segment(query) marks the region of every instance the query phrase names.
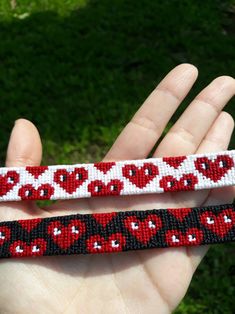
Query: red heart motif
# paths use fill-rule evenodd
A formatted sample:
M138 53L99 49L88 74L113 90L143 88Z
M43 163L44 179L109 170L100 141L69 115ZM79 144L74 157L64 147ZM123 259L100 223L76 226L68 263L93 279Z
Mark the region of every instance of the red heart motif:
M100 171L101 171L106 174L115 164L115 162L98 162L100 163L95 163L94 166Z
M87 241L87 250L91 253L95 253L114 252L118 252L122 251L126 243L126 240L124 236L120 233L115 233L117 234L113 234L106 240L102 237L99 235L95 235L90 237Z
M36 200L34 199L45 200L50 199L54 192L54 187L53 187L49 184L44 184L40 185L37 189L32 186L34 185L30 184L26 184L19 189L18 194L21 198L23 200Z
M149 241L158 231L162 226L162 222L159 216L153 215L150 214L146 219L142 221L135 216L131 216L127 217L124 221L125 226L131 234L137 238L137 240L146 245Z
M195 165L196 169L206 177L210 179L215 182L219 181L234 165L233 159L230 156L226 155L219 155L214 161L209 159L206 157L201 157L196 159L195 161Z
M98 223L102 225L104 228L117 214L113 212L111 213L106 213L98 214L100 213L94 214L92 215Z
M68 248L83 235L86 229L85 223L79 220L75 219L74 219L66 226L64 226L61 222L57 221L51 222L48 226L48 232L50 236L51 236L53 240L60 248L64 250Z
M14 187L19 181L19 174L15 171L9 171L4 175L0 175L0 196L4 196L5 195L14 188Z
M188 217L189 213L193 210L190 208L182 208L178 209L174 208L170 208L169 207L168 212L171 214L177 219L181 221L182 222L187 215Z
M146 163L142 166L138 167L133 164L127 165L125 165L122 169L123 176L127 178L131 183L136 185L137 187L142 188L144 187L151 181L159 174L158 167L154 165L151 163Z
M0 229L0 246L2 246L3 245L5 241L9 241L11 235L11 231L8 227L4 226L1 226Z
M27 166L26 169L27 171L37 179L38 179L39 176L43 174L47 169L48 171L48 166Z
M42 218L34 218L36 219L24 220L18 220L18 223L20 223L23 229L27 230L28 232L32 232L30 231L32 230L41 222Z
M123 188L123 182L119 180L115 179L116 180L111 180L107 185L103 182L100 180L96 180L89 183L88 187L88 191L90 192L92 196L104 196L111 195L115 196L116 195L120 195L120 193Z
M29 245L25 242L20 240L15 241L10 247L9 250L11 254L11 256L16 257L35 256L39 256L43 255L46 250L47 244L45 240L41 238L40 238L33 240Z
M223 238L235 225L235 212L231 209L227 209L223 211L220 214L216 215L209 211L203 213L200 218L201 223L208 229L212 231L219 236Z
M68 193L71 194L77 190L88 178L88 171L84 168L75 168L74 170L70 172L65 169L58 169L54 174L54 179L55 183L56 183Z
M178 180L174 177L170 175L162 177L162 178L160 181L160 188L161 186L164 190L165 191L187 191L194 190L195 185L198 183L198 178L193 174L185 174Z
M203 231L197 228L189 228L184 235L181 231L177 230L167 230L166 235L165 234L167 244L170 246L176 247L181 246L187 246L200 245L203 239Z
M186 158L186 156L181 156L177 157L164 157L163 160L165 162L176 169L179 167Z

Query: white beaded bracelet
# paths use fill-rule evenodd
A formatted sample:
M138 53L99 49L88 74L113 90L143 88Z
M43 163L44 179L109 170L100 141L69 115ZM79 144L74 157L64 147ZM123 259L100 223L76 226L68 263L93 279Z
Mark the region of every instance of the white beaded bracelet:
M169 191L183 191L207 189L235 185L235 150L214 153L200 154L186 156L172 157L154 158L139 160L129 160L114 162L103 162L91 164L59 165L54 166L22 167L0 168L0 201L9 201L51 199L66 199L83 198L95 196L122 195L130 195L154 193L161 193Z

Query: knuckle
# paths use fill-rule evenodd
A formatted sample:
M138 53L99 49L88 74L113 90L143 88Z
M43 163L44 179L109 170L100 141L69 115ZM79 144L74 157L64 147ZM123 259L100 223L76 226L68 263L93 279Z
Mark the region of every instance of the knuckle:
M185 142L190 143L195 149L197 146L197 145L194 134L189 130L185 128L181 127L180 128L174 129L173 129L168 133L172 133L171 134L178 137Z
M35 159L34 161L31 157L27 156L18 156L13 159L9 160L8 159L8 163L13 164L11 165L22 166L34 166L35 164Z
M178 102L182 100L182 99L175 90L168 88L162 85L160 85L156 87L155 90L157 92L161 92L165 94L167 96L169 96L176 100Z
M139 127L141 127L148 130L154 132L158 137L159 133L159 129L158 125L154 122L154 120L148 117L140 117L138 118L136 117L131 120L131 123Z

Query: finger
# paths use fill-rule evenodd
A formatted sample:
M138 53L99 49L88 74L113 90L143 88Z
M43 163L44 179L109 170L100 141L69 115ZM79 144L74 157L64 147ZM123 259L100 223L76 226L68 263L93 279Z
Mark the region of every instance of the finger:
M218 118L210 131L202 142L198 149L197 153L205 152L209 149L211 151L225 150L228 148L232 135L234 128L234 121L231 115L226 112L222 112ZM205 206L213 204L219 205L220 204L233 202L235 195L235 187L231 186L231 187L212 189L209 194L208 198L205 203Z
M228 148L231 137L233 132L234 126L234 121L232 117L229 113L222 111L219 115L210 129L200 144L196 152L197 154L209 152L213 152L225 150Z
M42 146L39 133L34 124L27 120L23 119L20 119L15 122L10 138L7 151L6 164L7 167L14 166L35 166L40 165L42 156Z
M184 155L190 154L195 152L217 117L223 108L227 103L235 94L235 80L231 77L227 76L223 76L217 78L202 91L193 101L164 138L155 151L154 156L173 156L181 154Z
M198 148L197 153L212 152L216 152L221 150L225 150L228 148L229 144L233 131L234 127L234 123L233 119L229 113L222 112L218 117L211 128ZM219 188L211 190L202 206L217 205L228 203L232 202L235 195L235 191L234 187L228 187L224 188ZM189 252L189 256L191 259L194 270L197 267L208 250L209 246L203 246L192 248Z
M187 64L182 64L173 69L160 83L147 99L121 133L112 147L105 157L105 160L111 160L134 159L143 158L147 156L161 135L169 120L181 102L185 97L194 83L197 77L197 70L193 65Z
M231 115L226 112L222 112L216 120L212 127L203 140L198 148L196 153L211 152L222 151L227 149L229 145L234 128L234 121ZM222 188L212 189L209 194L207 199L203 206L214 204L219 204L228 203L232 202L235 196L235 187L228 187Z
M20 119L16 121L11 134L8 146L6 161L6 167L17 166L27 166L25 165L35 166L40 165L42 154L42 146L39 134L36 128L30 121L24 119ZM1 204L0 217L0 221L7 220L18 219L31 218L32 215L36 216L44 214L36 205L34 202L28 201L20 202L8 202Z

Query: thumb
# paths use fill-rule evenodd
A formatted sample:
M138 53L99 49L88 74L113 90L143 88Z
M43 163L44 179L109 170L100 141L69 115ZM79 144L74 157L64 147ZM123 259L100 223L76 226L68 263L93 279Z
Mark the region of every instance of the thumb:
M17 119L11 133L7 151L6 164L7 167L14 166L35 166L40 165L42 157L42 146L40 137L39 133L37 129L33 123L25 119Z
M16 121L11 133L7 151L6 164L7 167L22 166L36 166L40 165L42 156L42 146L40 137L39 133L34 124L29 121L25 119L20 119ZM0 210L0 221L16 219L26 219L31 218L35 215L37 216L42 214L41 209L37 207L35 202L29 201L23 201L19 202L8 202L0 205L6 210Z

